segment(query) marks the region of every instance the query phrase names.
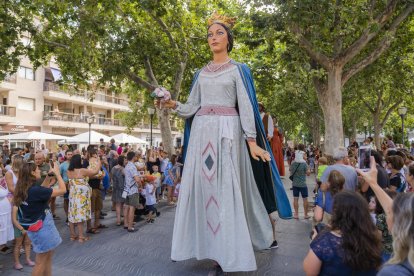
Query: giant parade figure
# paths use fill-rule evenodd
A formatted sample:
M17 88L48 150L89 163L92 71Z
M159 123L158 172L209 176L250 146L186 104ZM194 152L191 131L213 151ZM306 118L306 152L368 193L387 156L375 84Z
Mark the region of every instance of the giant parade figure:
M178 115L186 119L184 139L184 151L185 165L182 176L181 186L175 218L172 243L171 260L178 261L194 258L215 260L217 268L226 272L241 271L253 271L257 269L254 250L262 250L277 245L269 215L277 210L281 218L291 218L292 214L289 202L275 164L260 115L252 76L248 67L231 59L229 55L233 47L233 35L231 29L235 20L215 13L208 21L207 40L214 58L203 68L195 74L190 95L186 103L181 103L166 97L157 100L155 104L174 109Z

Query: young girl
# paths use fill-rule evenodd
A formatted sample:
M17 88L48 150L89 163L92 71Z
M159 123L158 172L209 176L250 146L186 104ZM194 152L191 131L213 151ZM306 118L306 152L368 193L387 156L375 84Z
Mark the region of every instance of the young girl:
M172 155L171 159L167 166L164 173L165 173L165 177L164 182L167 186L168 194L168 201L170 206L175 206L175 202L173 200L173 193L174 187L178 182L180 174L179 168L176 164L177 155L173 154L175 155Z
M368 204L369 210L373 223L376 224L377 220L376 215L376 197L374 196L370 196Z

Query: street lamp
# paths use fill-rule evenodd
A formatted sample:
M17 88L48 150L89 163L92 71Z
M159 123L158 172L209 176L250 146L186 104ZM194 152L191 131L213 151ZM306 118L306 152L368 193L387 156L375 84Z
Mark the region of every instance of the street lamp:
M404 147L404 118L407 112L407 107L403 106L402 106L398 108L398 114L400 115L402 122L402 143Z
M365 128L365 139L363 140L366 140L367 136L367 131L368 123L366 120L363 124Z
M92 144L91 143L91 125L94 123L95 119L95 115L89 115L86 120L87 120L87 122L89 126L89 138L88 142L89 141L88 145Z
M302 135L302 142L305 146L305 139L304 141L305 135Z
M151 107L148 107L147 111L150 116L150 148L152 148L153 142L153 117L155 113L155 109Z

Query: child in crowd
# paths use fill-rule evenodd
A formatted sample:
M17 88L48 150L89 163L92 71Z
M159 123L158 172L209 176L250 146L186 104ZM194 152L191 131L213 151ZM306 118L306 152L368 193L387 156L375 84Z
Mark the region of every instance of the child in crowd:
M317 196L317 191L319 190L321 183L321 181L320 180L324 172L328 166L327 164L328 162L327 158L324 156L322 157L320 157L318 161L318 166L316 178L317 185L314 190L314 192Z
M154 176L150 176L152 177L147 176L146 179L148 181L145 186L145 190L144 188L143 192L145 195L146 204L146 208L148 212L147 219L147 223L154 223L155 217L157 213L157 211L155 207L156 201L155 193L156 191L156 187L155 183L158 179Z
M156 177L155 184L156 190L155 194L156 198L156 202L158 203L160 199L161 191L161 174L159 173L159 169L158 165L153 165L152 168L153 171L152 176L154 176Z
M328 166L327 164L328 162L327 158L324 156L320 158L319 157L318 163L317 180L317 182L320 182L320 178L321 178L324 172Z
M368 206L371 217L374 224L376 224L377 220L376 215L376 197L374 196L370 196Z
M295 151L295 157L294 162L299 163L306 163L306 159L305 161L306 156L305 149L305 145L301 144L298 145L298 150Z

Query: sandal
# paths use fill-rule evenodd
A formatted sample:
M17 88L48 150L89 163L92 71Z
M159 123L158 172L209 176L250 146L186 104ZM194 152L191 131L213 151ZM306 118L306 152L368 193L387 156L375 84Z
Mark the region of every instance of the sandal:
M108 226L101 224L96 228L102 229L107 228L108 228Z
M119 223L116 223L116 226L121 226L121 225L120 221Z
M127 230L127 231L132 233L133 232L139 231L137 230L139 229L132 228L130 229Z
M299 217L296 213L293 217L293 218L298 220L299 218Z
M15 270L19 270L19 271L23 269L23 267L20 263L19 265L15 264L14 267Z
M304 217L304 219L308 219L312 218L308 215Z
M28 260L27 262L26 260L26 265L32 267L34 267L35 266L35 262L34 262L30 260Z
M70 240L73 241L77 240L79 238L76 236L70 236Z
M79 237L79 241L78 239L79 243L84 243L84 242L89 240L89 237Z
M87 229L86 233L95 234L97 234L101 232L95 228L92 228L88 230Z

